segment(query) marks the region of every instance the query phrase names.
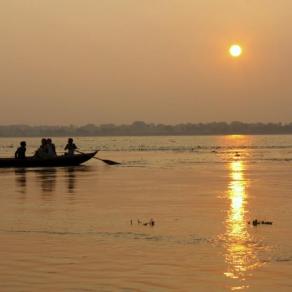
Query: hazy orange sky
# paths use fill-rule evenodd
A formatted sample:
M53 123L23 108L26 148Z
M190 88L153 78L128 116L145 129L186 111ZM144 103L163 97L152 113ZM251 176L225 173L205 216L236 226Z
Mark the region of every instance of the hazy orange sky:
M1 124L44 124L129 123L136 120L167 123L222 121L239 120L249 122L264 121L292 122L292 0L62 0L1 0L0 11L0 72ZM228 53L229 46L234 42L242 44L243 54L239 59L232 59Z

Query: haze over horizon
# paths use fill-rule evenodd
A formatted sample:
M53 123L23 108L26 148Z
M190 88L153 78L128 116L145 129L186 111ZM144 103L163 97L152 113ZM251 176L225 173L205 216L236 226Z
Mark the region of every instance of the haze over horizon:
M160 0L156 1L114 0L65 0L35 1L2 0L0 14L1 20L0 89L1 109L0 124L61 125L75 124L130 123L137 120L148 122L173 124L187 122L233 121L252 122L291 122L292 92L291 84L292 68L292 0L260 0L256 1L244 0ZM242 56L236 60L228 54L229 45L239 43L243 49Z

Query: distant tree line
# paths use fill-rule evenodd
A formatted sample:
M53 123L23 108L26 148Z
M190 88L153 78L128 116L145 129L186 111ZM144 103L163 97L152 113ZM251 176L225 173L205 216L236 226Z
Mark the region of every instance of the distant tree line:
M282 124L284 123L246 123L235 121L230 123L222 122L198 123L183 123L175 125L171 125L148 123L141 121L137 121L130 124L121 125L109 124L103 124L99 125L89 124L82 126L40 126L18 125L0 125L0 137L30 137L75 136L128 136L173 135L217 135L240 134L292 134L292 123Z

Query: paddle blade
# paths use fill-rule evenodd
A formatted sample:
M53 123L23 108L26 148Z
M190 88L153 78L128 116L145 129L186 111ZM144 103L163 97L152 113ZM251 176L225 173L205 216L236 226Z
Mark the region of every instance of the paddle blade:
M120 165L121 163L114 161L106 159L98 159L101 160L105 163L109 165Z

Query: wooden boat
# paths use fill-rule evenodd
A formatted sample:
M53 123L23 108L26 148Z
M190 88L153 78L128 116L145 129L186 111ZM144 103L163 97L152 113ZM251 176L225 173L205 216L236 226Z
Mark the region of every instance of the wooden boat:
M95 156L97 152L98 151L93 151L95 152L70 155L63 155L51 158L47 158L43 159L35 157L28 157L24 159L6 158L0 158L0 168L15 168L38 167L57 167L76 166L81 164L89 160Z

